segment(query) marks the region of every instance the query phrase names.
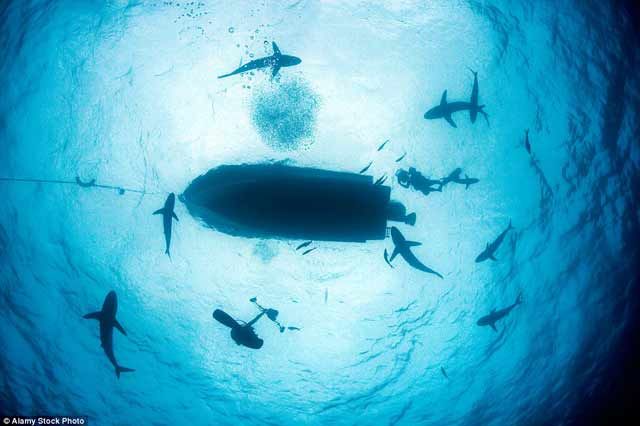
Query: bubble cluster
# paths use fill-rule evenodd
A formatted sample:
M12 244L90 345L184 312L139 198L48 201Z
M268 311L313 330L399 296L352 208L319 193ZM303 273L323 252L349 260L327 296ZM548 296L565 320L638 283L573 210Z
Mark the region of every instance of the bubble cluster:
M253 124L264 142L268 145L279 150L294 150L311 143L314 132L319 101L318 97L307 83L299 79L289 79L282 82L270 82L255 90L251 106L251 117Z

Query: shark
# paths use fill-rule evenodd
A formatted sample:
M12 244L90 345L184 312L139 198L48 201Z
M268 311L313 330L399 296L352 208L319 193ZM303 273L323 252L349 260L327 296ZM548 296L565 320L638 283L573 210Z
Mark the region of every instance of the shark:
M421 243L412 241L408 241L396 227L391 227L391 235L394 245L394 249L387 263L391 266L391 263L396 256L399 255L412 267L421 271L433 274L443 279L442 275L434 270L426 266L418 260L412 252L410 247L420 246Z
M175 203L175 194L171 192L165 202L164 207L155 211L152 215L162 214L163 218L163 228L165 239L166 247L165 252L170 258L170 248L172 228L172 220L180 221L174 211Z
M491 243L487 243L485 248L477 257L474 262L478 263L490 259L496 261L495 253L498 249L502 243L505 237L509 230L513 229L513 227L510 220L508 227Z
M301 59L294 56L282 54L279 48L275 42L272 42L273 54L270 56L259 58L251 61L241 66L230 73L218 76L219 79L228 77L250 71L258 69L271 68L272 74L272 78L276 76L282 67L289 67L297 65L301 63Z
M477 326L484 326L489 325L493 330L497 332L497 327L496 329L495 323L499 320L505 317L510 313L513 308L522 303L522 296L523 295L519 294L515 302L510 306L499 310L493 309L488 315L484 316L477 321Z
M457 128L456 122L452 119L452 113L469 110L471 123L474 123L478 113L482 113L488 124L488 116L484 109L485 105L478 105L478 94L479 90L478 85L477 72L473 71L474 75L474 82L470 99L470 102L459 101L453 102L448 102L447 97L447 90L444 91L441 97L440 104L427 111L424 115L424 119L437 119L444 118L452 127Z
M100 337L101 345L108 359L115 368L116 375L119 379L122 372L132 372L136 370L119 365L115 358L113 347L113 330L115 326L123 335L126 335L125 330L115 317L117 310L117 297L115 291L110 291L105 298L103 305L102 310L84 315L84 319L95 319L99 321L100 331Z

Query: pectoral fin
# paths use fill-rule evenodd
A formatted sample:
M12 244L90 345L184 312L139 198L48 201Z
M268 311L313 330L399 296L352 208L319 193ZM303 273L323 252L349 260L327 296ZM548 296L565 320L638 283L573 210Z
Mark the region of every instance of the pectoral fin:
M272 77L275 77L278 73L281 67L279 64L274 64L272 68Z
M457 128L457 126L455 122L453 120L451 116L451 114L448 114L444 116L445 119L452 127Z
M494 331L497 332L497 329L495 325L495 322L493 322L489 324Z
M164 208L160 208L162 209L159 209L153 212L153 215L162 214L164 213Z
M99 311L91 313L90 313L83 316L83 318L88 319L93 319L100 320L101 318L101 312Z
M124 329L119 322L115 319L114 320L114 325L123 335L127 335L126 331Z
M497 259L492 253L490 256L489 254L489 258L494 261L497 261Z
M392 253L390 258L389 259L389 263L392 262L399 253L399 251L397 247L395 247L393 252Z
M420 246L423 244L420 242L410 241L406 241L406 242L407 247L411 247Z
M176 221L180 221L179 220L176 214L174 213L176 212L172 212L172 216Z

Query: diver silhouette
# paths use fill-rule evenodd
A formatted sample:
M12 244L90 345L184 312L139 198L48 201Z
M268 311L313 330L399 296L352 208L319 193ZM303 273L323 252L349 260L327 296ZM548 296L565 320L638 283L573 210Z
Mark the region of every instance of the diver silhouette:
M231 337L238 345L242 345L254 349L260 349L263 345L264 341L258 337L253 328L253 326L261 317L265 315L273 322L277 325L281 333L287 329L292 330L300 330L300 328L291 326L287 327L283 326L277 319L279 312L275 309L262 307L257 301L256 296L249 300L254 303L261 312L249 322L237 321L225 312L217 308L213 313L213 318L227 327L231 328Z
M421 192L425 195L428 195L432 192L442 192L443 183L440 179L434 180L425 177L413 167L410 167L408 171L400 169L396 172L396 176L400 185L405 188L413 187L412 188ZM434 187L435 184L438 187Z
M252 349L260 349L263 345L264 341L258 337L253 328L253 326L266 312L262 312L249 322L250 323L238 322L225 312L217 308L213 313L213 318L232 329L230 333L232 339L239 345L245 346Z

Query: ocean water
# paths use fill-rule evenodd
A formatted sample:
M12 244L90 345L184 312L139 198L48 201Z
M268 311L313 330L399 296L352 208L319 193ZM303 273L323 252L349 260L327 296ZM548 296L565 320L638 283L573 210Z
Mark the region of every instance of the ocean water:
M138 1L6 0L0 3L0 362L0 413L18 415L82 415L95 425L163 424L268 425L504 425L589 424L588 408L605 404L621 375L637 315L640 168L639 135L640 84L637 22L621 2L474 0L446 1ZM407 238L424 243L413 252L445 279L418 272L397 258L389 269L382 253L393 248L390 240L355 243L314 242L315 251L302 257L297 241L236 238L204 227L177 201L170 259L165 253L161 219L150 214L161 207L169 192L181 193L194 178L219 165L281 161L293 165L356 172L373 161L367 173L376 179L387 173L392 196L418 215L416 226L398 225ZM258 313L251 299L278 310L280 323L301 329L282 333L265 318L254 325L265 345L257 351L236 345L211 315L216 307L247 321ZM100 345L97 323L81 317L98 309L111 289L118 293L118 319L128 334L114 333L115 358L136 371L117 378ZM489 115L471 124L466 111L453 114L458 127L422 118L447 89L449 100L468 100L474 80L469 68L478 72L480 102ZM469 187L452 184L429 196L401 187L392 176L402 166L439 179L458 167L480 182ZM273 40L286 53L302 58L302 64L281 69L275 79L268 70L217 79L247 61L272 54ZM476 325L478 318L512 304L520 292L524 301L493 329ZM496 253L497 261L473 262L477 255L512 221L514 228ZM76 177L108 187L82 187L73 183ZM524 148L525 128L530 130L531 156Z

